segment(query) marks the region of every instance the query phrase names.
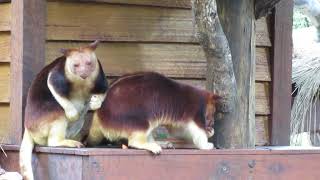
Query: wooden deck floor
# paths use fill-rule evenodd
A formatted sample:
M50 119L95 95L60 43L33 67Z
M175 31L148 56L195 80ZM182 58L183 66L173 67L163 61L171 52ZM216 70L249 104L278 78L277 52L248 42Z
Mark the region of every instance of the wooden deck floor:
M306 180L315 179L320 179L320 148L309 149L278 147L262 147L252 150L214 150L210 151L196 150L185 150L181 149L171 150L164 150L162 154L158 156L154 156L145 151L129 149L128 150L105 148L84 148L80 149L68 148L59 148L37 147L33 159L33 166L35 170L35 175L37 180L98 180L110 179L120 180L124 179L141 180L161 180L165 179L176 180L210 180L231 179L240 180L255 179L259 180L282 179L288 180L297 179L302 179ZM11 171L18 170L18 146L13 146L5 145L4 148L8 156L7 158L1 155L0 164L6 169Z

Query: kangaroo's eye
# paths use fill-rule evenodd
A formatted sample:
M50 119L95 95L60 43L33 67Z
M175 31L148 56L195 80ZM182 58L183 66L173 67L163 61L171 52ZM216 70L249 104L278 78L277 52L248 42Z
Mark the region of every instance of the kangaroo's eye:
M74 67L79 67L80 64L74 64Z

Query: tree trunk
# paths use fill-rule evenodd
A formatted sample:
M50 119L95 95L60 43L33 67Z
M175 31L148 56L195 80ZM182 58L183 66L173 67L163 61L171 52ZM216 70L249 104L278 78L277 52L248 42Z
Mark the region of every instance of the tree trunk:
M195 20L198 30L198 37L206 55L208 67L207 74L207 88L224 97L224 101L219 104L217 108L218 113L215 124L215 145L219 148L241 148L254 147L255 121L255 116L254 107L255 103L254 74L254 38L253 34L254 30L253 25L254 15L253 0L236 0L238 1L224 0L218 1L220 6L219 16L218 17L216 0L194 0L193 5ZM225 30L227 37L224 35L223 29ZM231 50L232 58L230 54L230 48ZM220 24L219 17L222 23ZM229 49L228 41L230 45Z

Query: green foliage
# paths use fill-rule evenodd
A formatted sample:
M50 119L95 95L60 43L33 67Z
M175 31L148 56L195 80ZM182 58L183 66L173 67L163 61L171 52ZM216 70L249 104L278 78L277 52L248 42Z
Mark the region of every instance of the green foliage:
M312 26L312 24L310 20L306 15L302 14L299 10L295 9L294 8L293 21L293 29L305 28L308 27Z

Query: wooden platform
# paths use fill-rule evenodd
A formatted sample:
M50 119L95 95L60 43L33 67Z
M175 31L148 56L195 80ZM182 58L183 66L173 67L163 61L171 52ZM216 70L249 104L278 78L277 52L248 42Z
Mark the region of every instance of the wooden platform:
M37 147L33 160L33 164L35 171L36 180L99 180L110 179L120 180L124 179L137 180L162 180L166 179L175 180L201 180L238 179L242 180L253 179L261 180L280 179L290 180L297 179L302 179L307 180L320 178L320 149L314 149L307 150L295 149L287 150L287 148L261 148L254 150L214 150L210 151L194 150L165 150L160 156L154 156L144 150L127 149L129 150L101 148L85 148L81 149L65 148L59 148ZM1 155L0 164L7 170L14 171L18 171L18 146L3 146L8 156Z

